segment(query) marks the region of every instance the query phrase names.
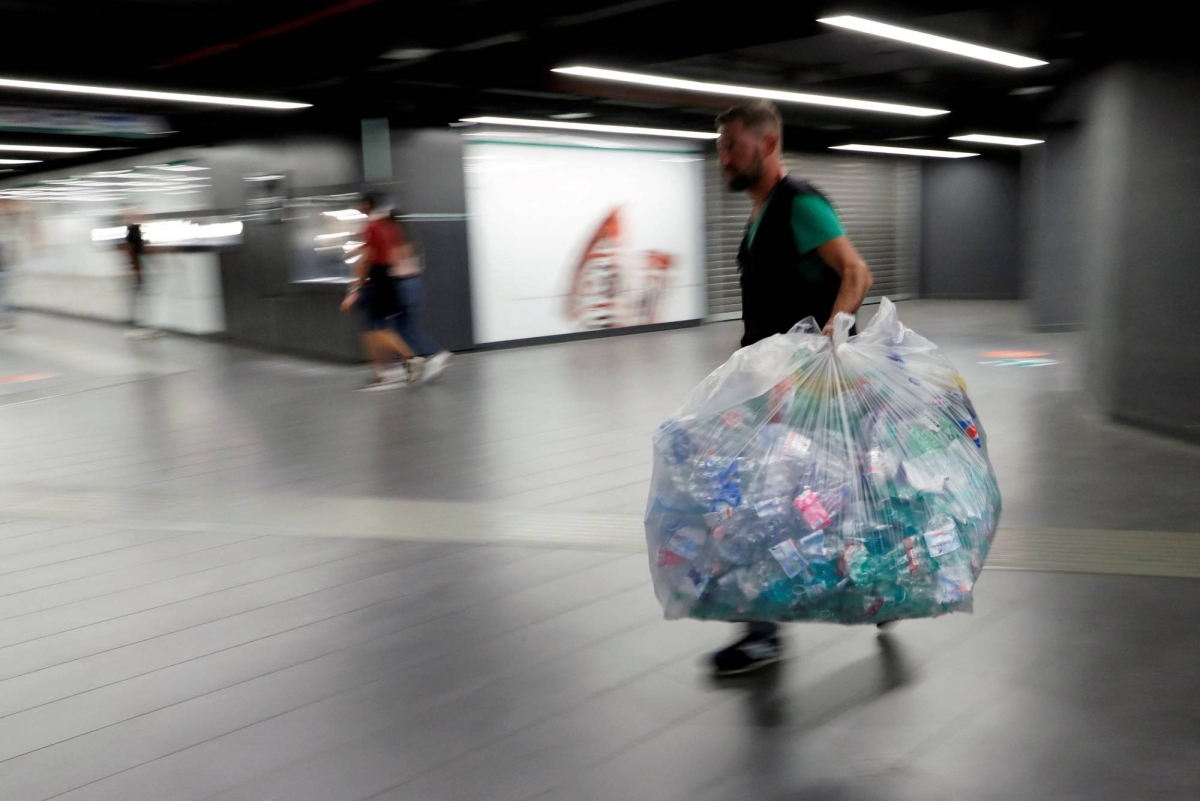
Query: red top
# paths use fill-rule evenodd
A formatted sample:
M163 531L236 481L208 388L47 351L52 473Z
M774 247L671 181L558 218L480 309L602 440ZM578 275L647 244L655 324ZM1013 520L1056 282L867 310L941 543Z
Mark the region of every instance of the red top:
M394 258L394 251L402 245L403 241L399 227L390 218L383 217L369 221L364 231L364 258L368 266L379 264L391 266Z

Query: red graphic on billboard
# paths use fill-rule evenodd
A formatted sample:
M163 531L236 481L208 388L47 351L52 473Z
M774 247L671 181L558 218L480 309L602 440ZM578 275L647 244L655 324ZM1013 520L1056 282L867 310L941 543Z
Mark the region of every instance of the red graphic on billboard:
M669 274L675 264L675 256L659 251L628 251L620 206L612 209L592 235L580 258L571 271L571 284L566 299L565 317L580 327L593 330L652 324L659 321L659 305L669 283Z

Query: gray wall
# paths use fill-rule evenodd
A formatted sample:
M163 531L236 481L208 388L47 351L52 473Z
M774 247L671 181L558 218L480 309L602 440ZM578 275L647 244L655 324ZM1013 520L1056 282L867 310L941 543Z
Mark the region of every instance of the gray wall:
M243 246L221 253L221 271L227 337L230 341L271 349L341 360L355 360L361 352L353 318L337 311L344 289L336 286L308 286L292 284L291 250L286 224L278 221L250 221L245 224ZM304 136L292 138L239 142L207 148L203 156L213 171L215 203L220 209L242 209L245 202L245 176L273 172L285 173L292 191L329 186L359 185L361 176L358 142L350 137Z
M1200 76L1194 68L1130 62L1111 67L1075 89L1052 117L1044 152L1026 158L1023 195L1035 210L1026 215L1025 238L1030 254L1029 285L1036 324L1044 330L1087 327L1087 384L1101 409L1114 418L1200 441L1200 332L1195 323L1200 294L1200 228L1195 223L1196 198L1200 196L1200 164L1193 145L1200 137Z
M336 285L293 285L286 222L247 223L243 248L223 254L222 269L228 338L241 343L340 360L361 359L357 317L338 312L344 288ZM401 209L418 217L410 223L425 247L428 289L427 326L446 348L460 350L473 347L461 137L454 131L424 130L393 133L393 181L374 186L386 192ZM212 148L206 156L213 165L219 206L239 209L244 202L242 176L266 172L287 173L291 192L333 187L345 188L362 186L360 142L352 138L304 137L274 142L246 142Z
M449 350L463 350L474 346L469 266L462 136L453 130L443 128L393 132L392 166L398 182L393 193L401 209L418 217L410 223L423 245L425 253L425 274L428 293L426 324L431 333Z
M1194 67L1176 68L1155 64L1134 64L1113 69L1101 84L1096 104L1097 141L1094 171L1098 184L1092 197L1095 243L1090 255L1098 267L1091 321L1094 338L1093 385L1101 402L1115 417L1200 440L1200 330L1196 323L1200 299L1200 227L1196 223L1196 205L1200 192L1200 165L1194 145L1200 138L1200 74Z
M1089 77L1066 89L1045 116L1044 145L1022 151L1022 250L1025 257L1023 282L1030 305L1034 330L1053 332L1088 328L1101 283L1098 278L1111 249L1106 244L1115 233L1101 224L1099 206L1112 191L1112 168L1122 162L1114 147L1114 138L1123 127L1114 71Z
M214 201L218 209L241 209L245 196L244 176L271 173L286 174L291 189L357 184L362 180L358 141L350 136L341 137L329 135L300 135L274 140L241 141L207 147L202 150L202 156L213 169Z
M1046 145L1028 148L1022 155L1022 237L1024 294L1030 299L1030 308L1034 329L1045 332L1078 330L1084 327L1088 313L1086 285L1089 214L1087 193L1092 182L1089 170L1089 131L1084 125L1058 128L1047 135Z
M1021 293L1019 217L1020 194L1017 162L1011 158L978 158L950 161L928 160L922 166L920 271L920 296L935 298L1017 298Z

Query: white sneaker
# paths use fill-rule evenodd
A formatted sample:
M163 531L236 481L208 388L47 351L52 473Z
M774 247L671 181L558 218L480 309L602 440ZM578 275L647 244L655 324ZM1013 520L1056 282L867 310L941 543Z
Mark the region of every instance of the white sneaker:
M405 385L403 379L392 378L382 375L374 375L364 385L359 388L359 391L371 392L393 390Z
M436 378L445 371L451 356L450 352L446 351L442 351L428 358L425 365L424 372L424 381L430 381Z
M415 356L407 361L407 379L408 383L413 384L421 381L425 374L426 364L427 360L423 357Z
M395 367L389 368L382 371L381 375L384 381L391 383L403 385L408 381L408 370L403 364Z

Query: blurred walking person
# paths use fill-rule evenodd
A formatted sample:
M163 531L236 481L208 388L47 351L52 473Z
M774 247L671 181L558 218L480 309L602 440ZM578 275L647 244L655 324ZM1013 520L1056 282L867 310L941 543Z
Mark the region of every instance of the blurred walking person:
M424 277L423 248L399 213L392 213L392 220L400 237L402 255L392 272L401 309L396 321L398 334L413 350L418 356L425 358L423 380L433 380L445 370L451 354L429 333L424 324L424 308L427 290Z
M369 193L360 205L360 210L369 217L363 232L363 242L356 264L356 275L341 306L344 313L359 307L364 319L363 343L373 373L362 389L368 391L393 389L420 379L424 360L417 356L395 330L401 309L392 273L405 254L399 231L389 215L380 208L380 197ZM398 372L391 363L396 357L402 361L404 367Z
M0 236L0 330L8 330L16 327L16 317L10 302L9 263L10 258L4 238Z
M146 244L142 227L137 218L131 215L127 217L126 234L121 248L126 252L128 259L129 309L128 326L126 337L130 339L145 339L160 336L161 332L149 323L149 315L144 258Z

